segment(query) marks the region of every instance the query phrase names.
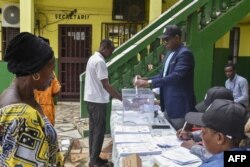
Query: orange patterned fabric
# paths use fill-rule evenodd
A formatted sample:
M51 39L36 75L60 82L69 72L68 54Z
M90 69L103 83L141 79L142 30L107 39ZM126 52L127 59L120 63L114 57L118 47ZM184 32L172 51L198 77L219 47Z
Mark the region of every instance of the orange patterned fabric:
M54 99L54 95L58 93L60 90L61 86L59 82L55 76L54 79L53 79L50 87L49 87L44 91L39 91L35 90L34 92L36 101L40 104L42 108L44 113L51 123L53 126L55 123L55 110Z

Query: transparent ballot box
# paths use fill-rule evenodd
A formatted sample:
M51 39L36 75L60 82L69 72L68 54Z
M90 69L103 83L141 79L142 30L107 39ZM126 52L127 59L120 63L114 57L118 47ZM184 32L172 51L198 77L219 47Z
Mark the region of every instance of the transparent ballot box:
M130 88L132 89L122 89L123 107L123 124L146 124L150 125L154 123L154 113L155 109L154 102L154 93L149 89L144 88L134 89Z

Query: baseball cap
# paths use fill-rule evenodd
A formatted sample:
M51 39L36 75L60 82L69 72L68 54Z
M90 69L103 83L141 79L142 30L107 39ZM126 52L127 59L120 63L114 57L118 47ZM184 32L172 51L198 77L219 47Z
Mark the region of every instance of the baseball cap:
M228 89L224 87L220 87L216 86L217 87L213 87L209 89L208 90L203 101L199 103L195 106L195 109L199 112L205 112L205 111L210 104L216 99L222 99L231 100L233 101L234 99L231 91Z
M164 28L163 32L164 33L157 38L164 39L170 39L168 38L173 37L177 35L181 36L181 31L179 27L175 25L168 25Z
M232 138L232 137L242 139L244 136L244 127L246 123L248 118L247 113L244 107L241 105L232 101L223 99L217 99L212 102L212 104L207 108L206 112L202 113L196 112L190 112L186 114L185 118L188 123L190 123L204 127L207 127L222 133L227 136L227 137Z

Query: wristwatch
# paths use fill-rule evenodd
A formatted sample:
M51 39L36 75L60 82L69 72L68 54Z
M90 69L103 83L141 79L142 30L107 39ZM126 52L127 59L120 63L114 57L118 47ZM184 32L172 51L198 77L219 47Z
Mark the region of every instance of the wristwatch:
M152 83L152 80L149 80L147 81L149 85L150 84Z

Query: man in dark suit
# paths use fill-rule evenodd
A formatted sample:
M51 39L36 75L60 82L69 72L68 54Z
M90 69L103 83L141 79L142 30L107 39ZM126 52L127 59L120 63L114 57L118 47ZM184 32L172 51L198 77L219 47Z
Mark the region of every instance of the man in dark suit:
M140 87L146 87L150 86L154 88L160 87L160 98L161 108L164 112L165 116L175 129L180 129L184 124L185 120L184 118L186 113L194 110L195 103L194 84L194 70L195 64L192 52L182 44L181 39L181 32L180 28L175 25L168 25L164 30L163 35L160 37L163 41L168 51L164 59L163 63L163 67L159 75L154 76L149 78L142 78L139 76L137 76L137 80L135 80L134 85Z

